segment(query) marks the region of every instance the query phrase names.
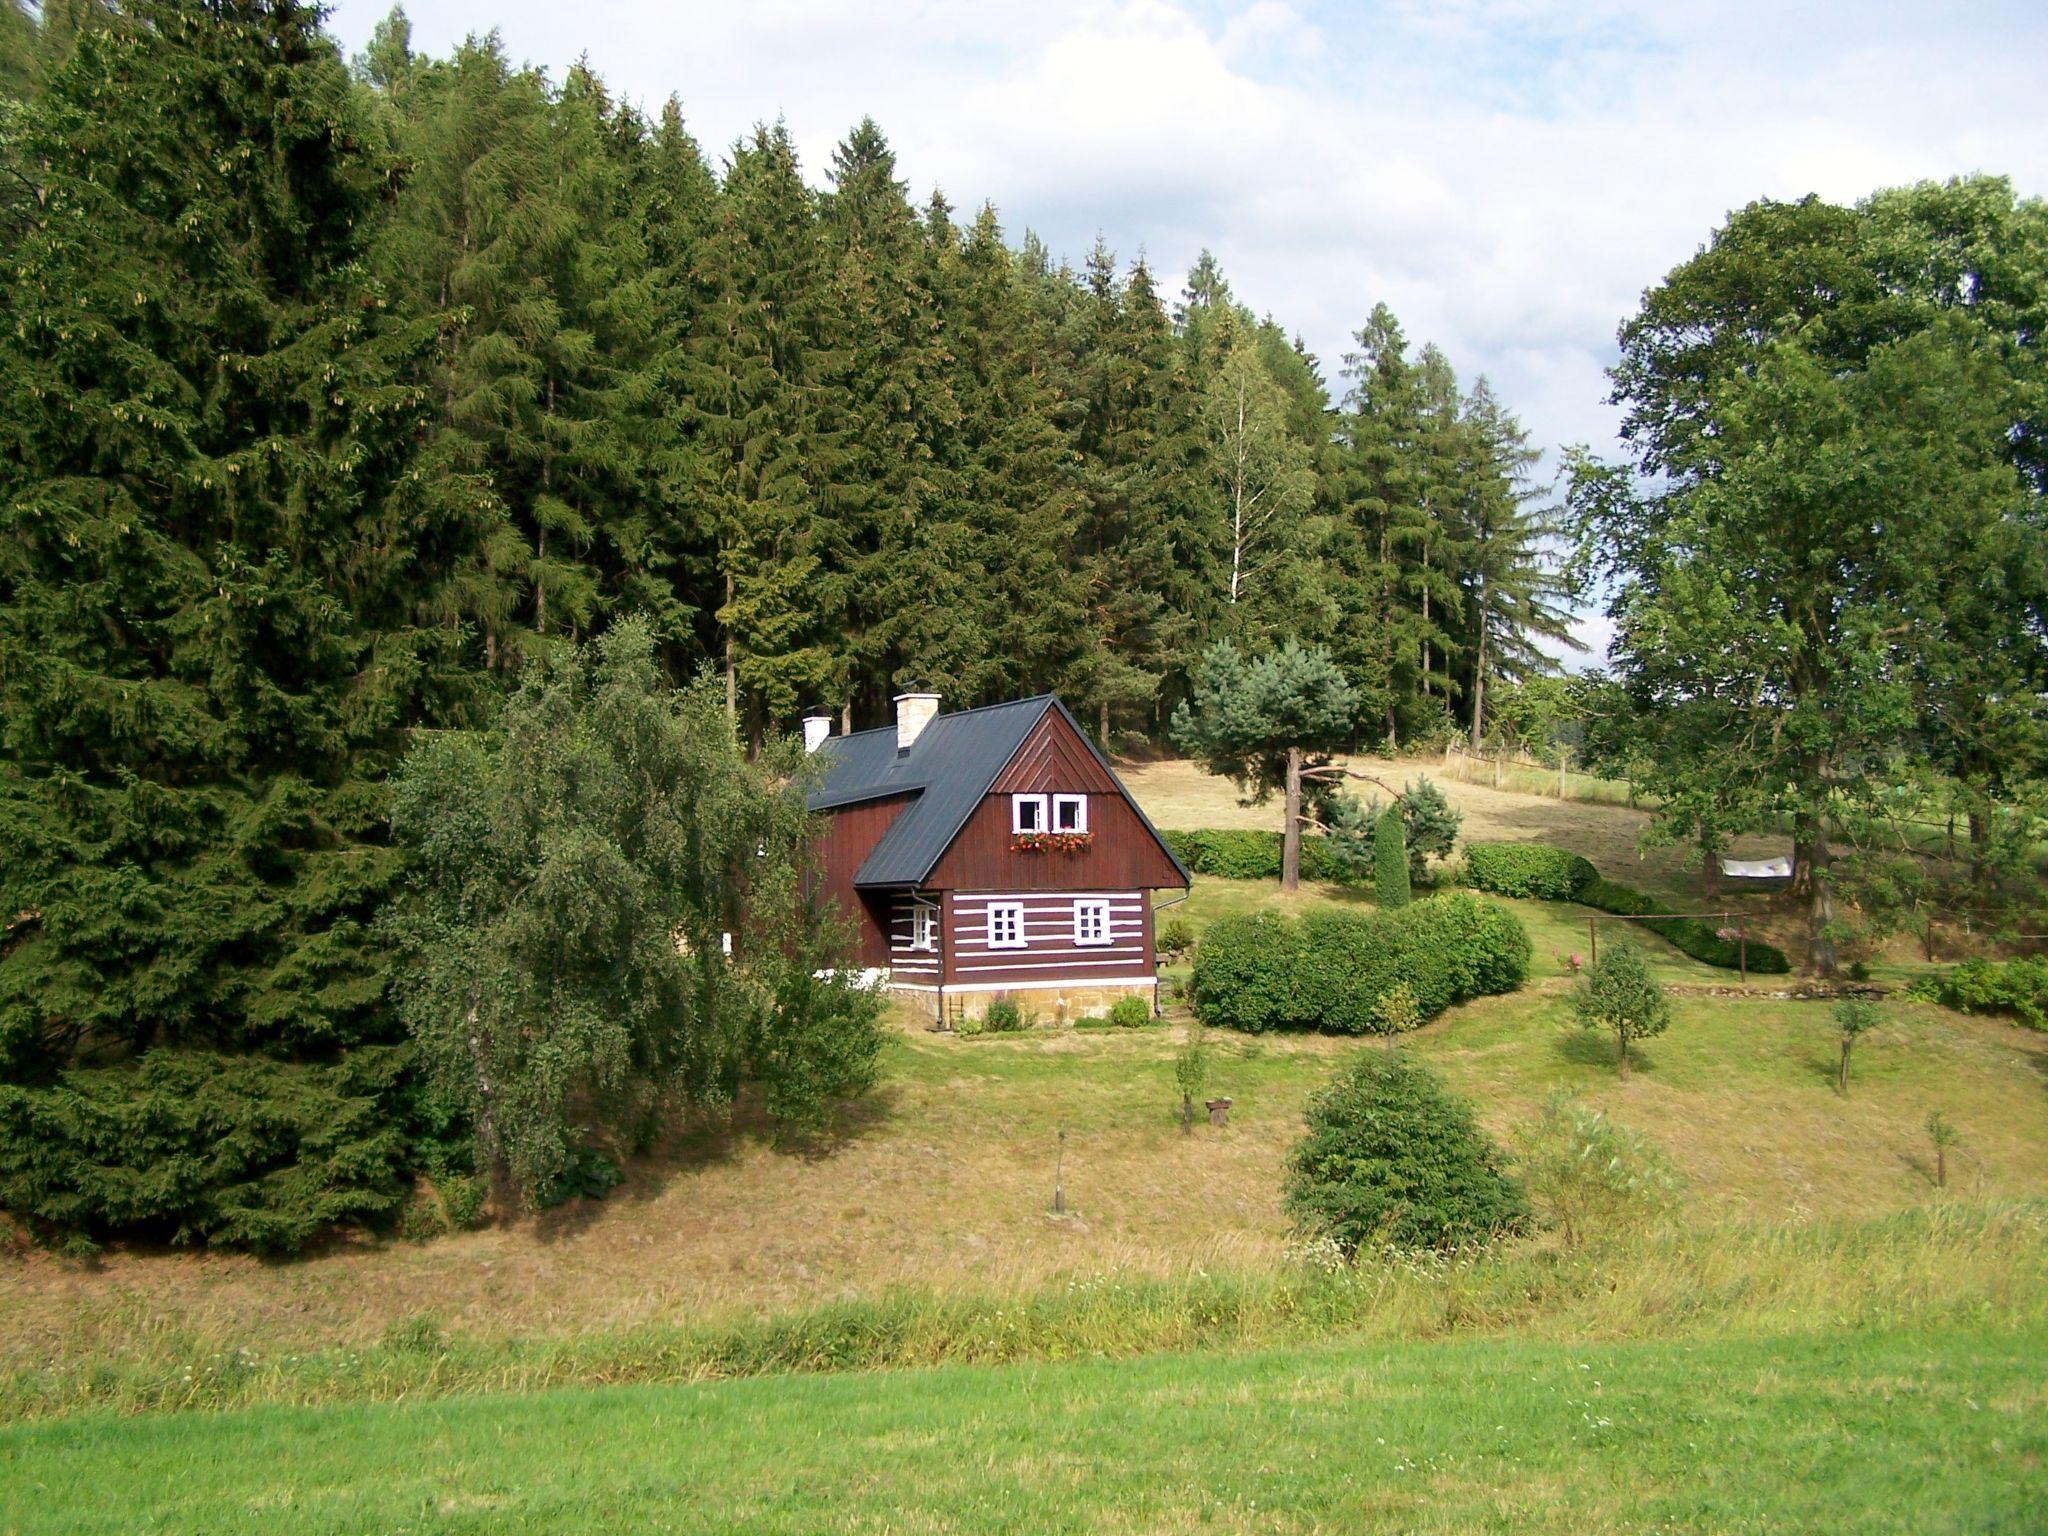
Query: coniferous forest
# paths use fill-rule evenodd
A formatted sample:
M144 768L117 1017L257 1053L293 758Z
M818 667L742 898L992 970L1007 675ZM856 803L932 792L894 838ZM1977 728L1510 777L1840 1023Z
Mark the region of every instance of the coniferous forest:
M820 708L851 730L879 724L905 687L936 689L951 709L1055 689L1108 747L1161 744L1208 646L1321 645L1359 695L1355 745L1385 749L1486 730L1487 690L1541 672L1566 630L1565 514L1512 407L1362 294L1354 350L1327 362L1240 300L1213 259L1167 274L1101 240L1075 266L988 207L906 184L880 126L864 120L816 167L772 124L727 147L700 144L675 100L649 115L580 65L558 79L513 61L493 36L426 58L397 10L350 61L297 0L51 0L35 10L0 3L0 292L0 731L0 1204L64 1231L295 1248L327 1224L390 1212L402 1183L451 1139L394 1001L394 938L377 920L408 874L391 832L391 776L419 739L488 723L547 659L632 621L668 680L715 693L757 754ZM1721 356L1685 352L1691 315L1645 316L1623 358L1663 391L1630 422L1654 470L1719 484L1687 422ZM1581 461L1572 498L1582 531L1606 517L1625 553L1683 535ZM1630 608L1629 654L1652 655L1658 622L1720 631L1667 584L1678 617ZM1613 749L1649 759L1717 721L1676 715ZM1989 675L1983 652L1930 651L1930 678ZM2022 622L1994 661L2026 672L2036 649ZM1699 700L1700 684L1644 665L1639 684ZM1735 267L1701 313L1747 296ZM1701 816L1738 802L1702 778Z

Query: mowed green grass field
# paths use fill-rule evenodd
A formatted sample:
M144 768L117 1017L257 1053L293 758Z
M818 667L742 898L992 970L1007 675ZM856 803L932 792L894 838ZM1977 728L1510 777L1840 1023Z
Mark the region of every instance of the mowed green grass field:
M1507 1340L1305 1349L537 1394L412 1404L121 1419L97 1417L0 1432L0 1532L21 1536L120 1530L231 1533L562 1532L816 1533L1305 1532L1829 1532L2038 1531L2048 1497L2048 1332L1985 1327L1606 1345Z

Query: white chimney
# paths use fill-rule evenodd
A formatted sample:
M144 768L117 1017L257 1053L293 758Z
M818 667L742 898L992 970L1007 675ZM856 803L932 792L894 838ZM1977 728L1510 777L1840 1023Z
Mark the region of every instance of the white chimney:
M896 696L894 700L897 720L897 746L899 753L907 751L939 711L940 695L933 693L913 692Z
M803 717L802 724L804 746L806 753L814 753L831 736L832 722L830 715L814 714Z

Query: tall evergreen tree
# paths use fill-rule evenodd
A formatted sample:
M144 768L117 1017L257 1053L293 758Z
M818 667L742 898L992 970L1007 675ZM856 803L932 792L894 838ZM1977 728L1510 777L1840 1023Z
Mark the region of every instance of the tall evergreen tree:
M4 278L0 410L0 906L0 1205L77 1233L126 1230L290 1248L328 1221L391 1207L402 1156L383 958L366 925L398 873L383 837L382 777L409 726L449 718L470 694L457 662L450 583L485 526L488 503L459 478L422 473L416 446L434 400L422 377L438 322L394 323L363 262L363 241L393 168L367 153L359 100L312 4L135 1L119 26L89 29L22 123L44 179L44 215L17 245Z
M1468 688L1472 750L1481 750L1485 732L1486 689L1495 679L1515 682L1555 668L1556 662L1541 642L1575 647L1564 602L1567 594L1557 550L1560 532L1549 512L1535 505L1541 494L1529 484L1529 472L1540 455L1529 445L1527 433L1499 402L1482 376L1467 398L1463 415L1474 445L1476 471L1465 492L1462 538L1469 552L1464 565L1464 603L1471 668Z
M757 738L823 695L832 667L820 605L817 509L843 471L843 456L832 426L827 389L836 361L827 352L834 325L814 199L801 180L793 143L784 127L762 127L733 150L707 255L717 282L698 341L699 386L690 403L706 450L716 530L719 652L729 706Z

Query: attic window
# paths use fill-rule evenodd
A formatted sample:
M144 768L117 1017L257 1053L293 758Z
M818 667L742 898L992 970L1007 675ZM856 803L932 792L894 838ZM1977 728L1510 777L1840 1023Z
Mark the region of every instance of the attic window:
M1016 794L1012 797L1012 833L1040 833L1048 830L1048 807L1047 796L1040 794Z
M1088 801L1086 795L1072 794L1060 794L1051 797L1052 819L1052 830L1056 832L1086 832L1088 828Z

